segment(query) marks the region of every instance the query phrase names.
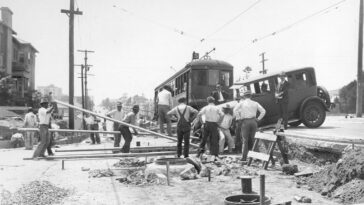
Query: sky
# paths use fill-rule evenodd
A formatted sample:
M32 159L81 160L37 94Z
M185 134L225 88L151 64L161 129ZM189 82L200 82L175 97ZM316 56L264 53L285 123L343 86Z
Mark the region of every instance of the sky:
M88 79L89 94L99 103L106 98L120 98L125 92L129 95L142 94L152 99L154 88L183 67L191 60L193 50L201 55L215 48L217 49L210 54L211 58L226 61L234 66L234 76L235 80L244 75L242 71L247 65L253 69L251 76L257 76L262 67L260 54L264 52L267 60L265 64L268 73L292 68L315 67L317 83L331 90L339 89L356 78L357 68L358 34L359 0L208 0L75 0L75 7L82 11L83 15L75 16L75 45L75 64L83 64L83 54L76 51L86 49L96 52L88 54L88 63L92 65ZM62 88L64 94L68 94L68 64L68 17L59 10L69 8L69 0L0 0L0 6L10 8L13 12L13 28L17 33L17 37L31 43L39 52L36 58L36 86L43 86L53 84ZM75 95L81 95L80 68L75 66Z

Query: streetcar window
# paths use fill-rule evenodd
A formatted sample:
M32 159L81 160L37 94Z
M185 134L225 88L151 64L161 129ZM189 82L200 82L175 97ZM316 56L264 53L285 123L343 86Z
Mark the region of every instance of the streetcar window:
M225 71L221 71L220 74L220 84L224 86L231 86L229 85L230 81L230 73Z
M214 86L219 83L219 71L217 70L210 70L209 72L209 76L208 85L210 85Z
M197 85L207 85L207 70L196 70L196 75L193 75L194 81L195 83L196 81Z

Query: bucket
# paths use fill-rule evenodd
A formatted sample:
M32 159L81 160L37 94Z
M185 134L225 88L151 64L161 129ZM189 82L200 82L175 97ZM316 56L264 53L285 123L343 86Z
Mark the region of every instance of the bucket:
M242 195L235 195L226 197L224 203L226 205L259 205L260 203L260 195L256 194L244 194ZM268 205L270 204L270 200L268 197L264 197L264 205Z

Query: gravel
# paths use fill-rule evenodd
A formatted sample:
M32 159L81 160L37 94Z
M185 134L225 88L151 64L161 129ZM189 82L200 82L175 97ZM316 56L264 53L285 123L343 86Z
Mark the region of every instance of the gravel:
M67 189L57 187L48 181L33 181L28 184L24 185L14 193L9 204L40 205L48 205L60 203L63 199L71 194L71 191Z

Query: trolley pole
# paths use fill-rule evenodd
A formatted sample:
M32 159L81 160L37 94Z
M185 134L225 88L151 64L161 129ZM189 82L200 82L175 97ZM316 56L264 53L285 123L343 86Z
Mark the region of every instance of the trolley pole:
M357 86L356 105L356 117L362 117L363 96L363 74L362 65L363 45L363 0L360 0L359 11L359 31L358 50L358 57L357 76Z
M61 12L67 14L69 18L69 104L73 105L74 103L74 15L82 15L82 12L77 9L75 12L74 7L74 0L70 0L70 9L68 10L62 9ZM69 108L69 127L70 129L74 129L74 110L71 108Z

